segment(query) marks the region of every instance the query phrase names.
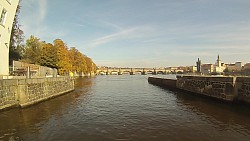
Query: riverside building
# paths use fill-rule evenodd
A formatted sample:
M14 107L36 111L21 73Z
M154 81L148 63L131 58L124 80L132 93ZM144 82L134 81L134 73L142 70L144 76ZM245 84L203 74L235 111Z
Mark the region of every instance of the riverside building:
M199 72L203 74L211 74L213 73L218 74L216 73L220 74L223 73L223 72L225 69L226 68L224 63L221 62L219 54L217 58L217 59L215 63L216 64L202 64L200 59L198 57L198 61L196 62L197 64L197 72Z
M0 76L3 75L9 75L9 51L11 32L13 23L16 12L17 6L18 6L19 0L0 0Z

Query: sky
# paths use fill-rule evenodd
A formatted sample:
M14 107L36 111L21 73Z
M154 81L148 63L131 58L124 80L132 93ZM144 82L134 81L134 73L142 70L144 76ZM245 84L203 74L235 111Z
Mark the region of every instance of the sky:
M33 35L44 41L52 43L56 39L61 39L66 43L68 47L76 47L80 52L92 58L95 63L99 66L122 67L154 67L185 66L194 65L199 57L203 63L215 63L218 53L223 63L234 63L238 61L245 63L250 62L250 0L76 0L72 1L68 0L21 0L21 10L19 16L19 21L22 26L26 39Z

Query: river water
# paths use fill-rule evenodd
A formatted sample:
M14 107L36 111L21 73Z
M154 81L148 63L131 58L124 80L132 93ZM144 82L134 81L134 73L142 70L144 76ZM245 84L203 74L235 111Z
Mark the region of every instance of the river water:
M0 140L16 140L33 141L37 140L44 141L67 141L71 140L98 141L128 141L163 141L167 140L174 141L196 141L242 141L250 141L250 106L242 105L228 104L217 101L180 92L170 91L147 83L147 76L137 75L127 75L113 76L97 76L93 78L82 78L77 80L75 91L48 101L23 109L14 109L6 111L0 113Z

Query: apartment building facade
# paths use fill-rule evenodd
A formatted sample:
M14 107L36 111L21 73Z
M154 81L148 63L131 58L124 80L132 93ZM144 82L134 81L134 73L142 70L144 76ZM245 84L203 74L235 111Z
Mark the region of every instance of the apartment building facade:
M19 0L0 0L0 39L0 76L3 75L9 75L9 51L11 32L13 23L16 12L17 7L19 2Z

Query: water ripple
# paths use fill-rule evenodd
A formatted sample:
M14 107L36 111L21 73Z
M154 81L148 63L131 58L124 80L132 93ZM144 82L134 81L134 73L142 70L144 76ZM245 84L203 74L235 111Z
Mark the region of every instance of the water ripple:
M227 105L191 95L181 92L175 92L167 90L148 84L147 80L147 76L136 75L132 76L128 75L120 76L98 76L94 78L85 78L77 80L76 91L56 98L29 108L20 110L12 110L0 113L0 140L6 140L13 136L25 140L86 140L109 140L125 141L128 140L147 141L158 140L156 141L175 140L203 140L207 141L211 140L215 141L246 140L250 140L250 114L245 106L235 106Z

